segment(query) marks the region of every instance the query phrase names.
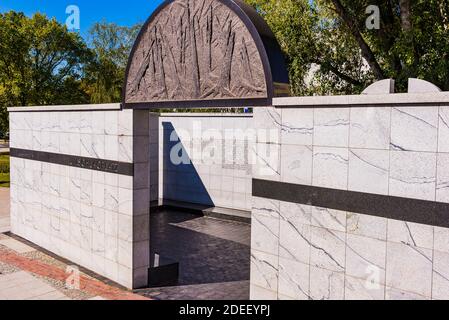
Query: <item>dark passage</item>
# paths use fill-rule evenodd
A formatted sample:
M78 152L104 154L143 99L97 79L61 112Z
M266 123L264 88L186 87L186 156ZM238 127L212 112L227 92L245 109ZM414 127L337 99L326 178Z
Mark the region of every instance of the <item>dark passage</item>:
M142 294L155 299L184 299L188 300L205 299L249 299L250 253L250 225L241 223L214 219L174 210L166 210L159 212L151 213L151 252L153 256L156 252L163 257L180 263L180 277L178 286L174 287L157 288L142 290Z

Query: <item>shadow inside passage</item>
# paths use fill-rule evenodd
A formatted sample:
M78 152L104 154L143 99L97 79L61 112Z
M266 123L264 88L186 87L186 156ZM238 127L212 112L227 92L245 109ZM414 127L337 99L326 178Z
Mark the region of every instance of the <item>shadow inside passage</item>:
M176 210L164 210L156 212L151 211L151 224L150 241L152 262L156 253L160 256L160 261L179 262L180 274L178 285L183 286L188 285L213 284L229 282L248 281L250 276L250 226L248 225L212 219ZM172 133L177 133L171 122L162 122L163 132L163 194L164 200L171 200L198 204L212 208L214 204L194 165L190 162L178 164L172 162L171 153L175 150L177 157L186 157L190 160L188 152L180 140L171 139Z
M193 165L188 152L180 139L176 141L171 141L172 134L176 139L177 133L171 122L162 122L163 132L163 192L164 199L198 204L213 207L214 203L211 198L194 165ZM180 164L172 162L171 155L172 151L177 159L187 159Z
M217 220L198 216L193 214L172 210L164 210L151 213L151 252L152 256L156 253L180 264L180 274L179 285L209 284L250 280L250 225ZM232 240L234 236L236 241Z

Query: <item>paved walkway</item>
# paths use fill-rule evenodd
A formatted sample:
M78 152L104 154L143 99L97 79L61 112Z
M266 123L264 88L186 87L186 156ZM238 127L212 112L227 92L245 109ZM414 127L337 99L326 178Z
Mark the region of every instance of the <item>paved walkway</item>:
M9 153L10 149L9 151L9 144L1 142L0 143L0 154Z

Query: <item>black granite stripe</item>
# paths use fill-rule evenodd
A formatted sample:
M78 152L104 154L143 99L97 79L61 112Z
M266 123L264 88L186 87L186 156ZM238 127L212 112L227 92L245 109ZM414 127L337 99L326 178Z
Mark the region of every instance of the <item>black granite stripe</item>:
M130 176L134 176L134 165L130 163L121 162L108 160L91 158L69 155L52 153L30 150L11 148L10 153L11 158L12 157L43 162L74 167L116 174Z
M416 223L449 228L449 203L445 203L415 199L373 194L317 187L254 179L253 182L253 196L288 202L344 211Z

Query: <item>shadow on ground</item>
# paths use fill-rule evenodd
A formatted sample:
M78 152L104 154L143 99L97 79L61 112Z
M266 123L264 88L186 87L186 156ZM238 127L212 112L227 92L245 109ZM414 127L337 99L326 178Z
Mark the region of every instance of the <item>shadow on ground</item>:
M212 299L217 300L221 299L244 300L249 299L250 255L250 225L198 216L193 214L171 210L151 213L151 255L157 254L180 263L180 276L179 285L175 287L157 288L140 291L144 295L158 299L174 299L194 300Z

